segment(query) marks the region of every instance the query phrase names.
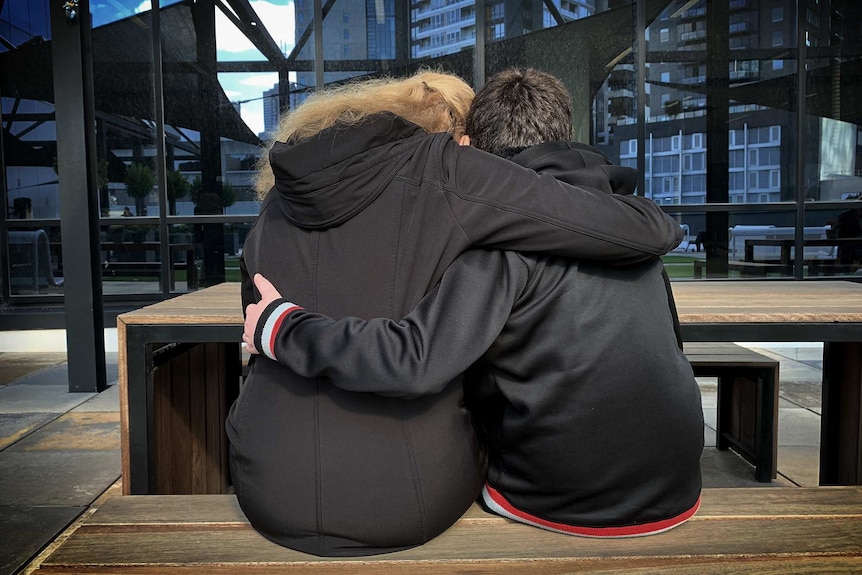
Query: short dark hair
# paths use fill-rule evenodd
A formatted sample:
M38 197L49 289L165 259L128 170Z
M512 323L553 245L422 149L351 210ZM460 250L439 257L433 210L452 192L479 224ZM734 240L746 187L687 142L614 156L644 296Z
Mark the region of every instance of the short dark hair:
M466 132L470 137L472 146L502 157L511 157L528 147L545 142L572 139L572 120L571 97L562 82L552 75L529 68L525 69L511 69L495 74L475 96L466 120Z

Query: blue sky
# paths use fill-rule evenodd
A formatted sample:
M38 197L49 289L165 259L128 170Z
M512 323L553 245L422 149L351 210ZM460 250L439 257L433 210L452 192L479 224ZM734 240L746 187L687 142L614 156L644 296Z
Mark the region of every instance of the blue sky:
M263 91L271 88L278 83L278 75L274 72L262 74L219 74L219 80L226 94L231 101L241 101L241 115L255 134L263 132L263 106L261 98ZM292 0L262 0L250 2L251 6L283 52L288 53L293 49L295 38L294 9ZM222 61L251 60L263 60L264 58L235 26L217 9L216 24L216 38L218 57Z
M278 82L277 73L260 74L219 74L219 80L230 101L241 102L241 115L255 134L264 131L262 92L271 88ZM293 0L251 0L250 5L275 41L286 54L294 47L295 36ZM218 59L224 61L263 60L264 58L220 10L216 8L216 36ZM153 9L151 0L93 0L91 7L94 28ZM177 3L182 0L155 0L161 8Z

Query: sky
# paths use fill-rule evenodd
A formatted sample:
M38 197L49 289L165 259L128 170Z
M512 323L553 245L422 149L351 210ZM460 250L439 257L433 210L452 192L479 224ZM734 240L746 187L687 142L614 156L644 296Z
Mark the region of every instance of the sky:
M257 74L219 74L219 80L228 98L233 102L241 102L241 116L256 135L264 131L262 93L278 83L277 73ZM287 54L293 49L295 38L294 13L293 0L251 0L250 5L282 51ZM216 29L217 57L220 61L259 60L265 59L218 7L216 13ZM151 10L153 3L163 7L175 4L182 0L92 0L91 11L95 27Z
M229 100L233 102L241 102L241 116L252 131L256 134L264 132L262 93L278 83L278 76L276 72L253 74L219 74L219 80ZM289 52L293 49L295 36L293 0L251 0L250 5L284 54ZM216 13L216 37L218 60L223 61L250 60L264 60L264 58L219 9Z
M274 72L267 74L219 74L219 80L230 102L241 102L239 113L254 133L259 134L264 131L263 118L263 92L278 83L278 74ZM287 54L293 49L295 38L293 0L251 0L251 7L282 51ZM264 60L263 56L222 12L220 8L216 8L216 48L219 61ZM91 5L94 27L150 10L154 2L163 7L175 4L181 0L95 0Z

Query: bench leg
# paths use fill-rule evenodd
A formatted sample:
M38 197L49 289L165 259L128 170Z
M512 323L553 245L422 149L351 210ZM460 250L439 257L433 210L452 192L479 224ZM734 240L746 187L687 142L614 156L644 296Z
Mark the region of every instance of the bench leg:
M757 408L759 415L757 419L755 458L755 474L758 482L769 482L777 476L777 438L774 431L777 423L777 382L778 372L777 368L774 370L768 369L761 372L757 379L758 395Z
M862 343L852 342L826 342L824 346L823 393L823 416L821 420L821 434L820 485L862 485Z
M716 448L723 451L734 445L755 467L755 476L758 482L769 482L777 476L777 440L775 429L777 418L777 369L748 369L741 373L739 368L723 370L718 376L718 402L716 440ZM754 414L749 411L749 406L754 406ZM749 422L755 421L753 429Z

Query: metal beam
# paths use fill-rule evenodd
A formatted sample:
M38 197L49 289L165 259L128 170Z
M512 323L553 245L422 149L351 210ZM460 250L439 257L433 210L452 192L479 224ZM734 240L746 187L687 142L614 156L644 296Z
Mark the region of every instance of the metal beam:
M239 18L239 23L234 22L258 50L270 61L280 66L285 60L285 56L247 0L227 0L230 6ZM222 6L220 0L218 3L223 12L230 18L231 16Z
M475 33L474 56L474 89L478 91L482 88L485 82L485 58L486 36L487 27L486 20L486 4L485 0L476 0L475 5Z
M314 28L314 59L315 81L315 89L318 91L323 89L325 84L324 71L323 38L323 22L324 16L321 0L313 0L314 14L313 20Z
M69 21L60 2L50 4L52 36L54 96L55 102L62 244L64 267L65 314L69 392L99 392L106 389L106 373L99 235L99 217L93 77L91 55L92 50L89 0L80 0L78 18Z

